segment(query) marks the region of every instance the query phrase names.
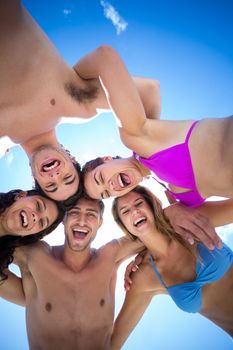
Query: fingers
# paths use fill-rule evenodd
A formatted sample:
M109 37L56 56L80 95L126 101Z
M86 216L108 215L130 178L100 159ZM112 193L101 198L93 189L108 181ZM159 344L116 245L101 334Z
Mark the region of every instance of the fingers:
M215 247L222 248L222 245L221 240L217 234L215 230L206 217L198 216L196 216L192 223L189 220L189 224L187 228L183 228L179 227L180 228L175 231L179 234L187 241L191 244L194 244L195 239L196 240L202 242L208 249L213 250Z
M127 266L125 273L124 280L124 289L127 291L129 291L132 283L131 275L132 277L132 272L136 272L139 268L137 264L136 264L135 261L132 262Z
M215 247L222 248L222 243L220 238L216 232L214 228L211 224L208 218L202 215L198 215L196 221L197 226L200 228L200 234L203 238L201 241L210 249L214 249ZM202 235L201 231L203 232L204 236ZM212 246L212 248L209 247Z

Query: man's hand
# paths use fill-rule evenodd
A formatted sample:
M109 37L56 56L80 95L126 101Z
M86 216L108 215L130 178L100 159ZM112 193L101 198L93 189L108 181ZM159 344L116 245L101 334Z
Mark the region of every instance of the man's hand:
M164 209L164 213L169 220L175 231L183 237L187 241L191 244L193 244L195 240L200 241L205 245L208 249L213 250L215 247L222 248L222 245L220 237L217 234L214 228L211 224L208 218L195 208L189 208L177 203L171 205Z
M133 261L127 265L125 272L124 281L124 287L126 291L129 291L132 283L132 273L137 271L138 270L140 265L143 261L145 253L146 253L147 249L145 249L137 255Z

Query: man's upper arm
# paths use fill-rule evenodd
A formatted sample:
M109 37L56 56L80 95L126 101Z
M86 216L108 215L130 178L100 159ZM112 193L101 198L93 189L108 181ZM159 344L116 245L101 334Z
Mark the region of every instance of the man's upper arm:
M7 279L0 282L0 297L1 297L6 300L19 305L24 306L25 306L25 296L23 287L22 280L21 278L17 276L9 270L7 269L8 270L4 271L7 275L8 277Z
M133 255L138 253L144 249L145 247L143 243L138 239L134 241L131 239L127 237L123 237L117 240L117 242L118 248L117 246L116 262L119 263Z

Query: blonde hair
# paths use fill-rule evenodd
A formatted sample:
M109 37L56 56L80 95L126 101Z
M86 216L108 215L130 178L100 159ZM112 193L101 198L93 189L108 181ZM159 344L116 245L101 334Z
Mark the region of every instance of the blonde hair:
M178 234L177 234L164 214L160 200L149 190L142 186L137 186L130 192L135 192L141 195L145 200L151 209L154 216L156 229L169 238L175 240L181 244L185 248L196 258L198 258L197 253L191 248L189 243L185 240ZM115 221L125 234L129 236L132 240L136 240L138 238L131 233L130 233L123 223L119 215L118 208L118 200L122 197L114 198L112 206L112 214Z

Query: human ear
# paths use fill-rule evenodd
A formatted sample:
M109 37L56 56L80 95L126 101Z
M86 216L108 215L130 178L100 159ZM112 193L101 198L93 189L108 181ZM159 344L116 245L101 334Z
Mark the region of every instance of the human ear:
M109 161L113 159L111 156L104 156L106 157L102 157L102 160L105 162Z
M22 198L25 198L27 195L28 194L27 191L21 191L17 194L16 194L14 198L15 200L16 201Z

